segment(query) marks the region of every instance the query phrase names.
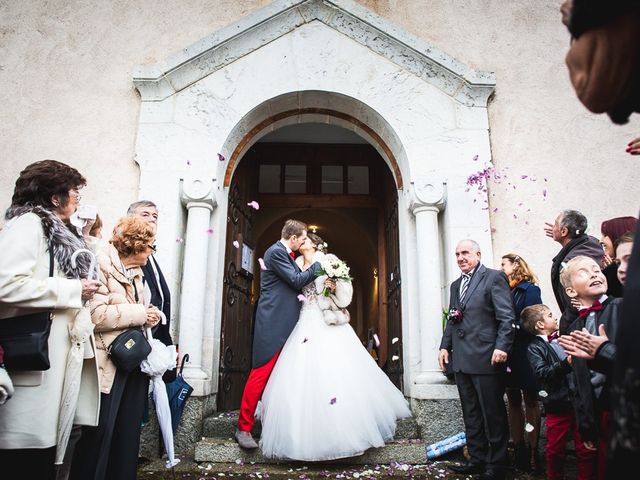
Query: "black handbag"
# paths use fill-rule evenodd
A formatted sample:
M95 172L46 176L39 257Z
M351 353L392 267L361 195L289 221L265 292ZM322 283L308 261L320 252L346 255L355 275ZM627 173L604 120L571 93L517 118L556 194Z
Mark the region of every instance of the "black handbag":
M4 350L4 363L7 370L30 371L44 371L50 368L48 343L52 320L52 310L47 310L8 318L0 319L0 343ZM52 248L49 247L50 264L49 277L53 276L54 258Z
M105 347L107 354L116 367L128 373L140 366L141 362L146 359L152 349L141 328L131 328L118 335L111 343L108 348ZM104 347L104 341L101 334L99 335Z

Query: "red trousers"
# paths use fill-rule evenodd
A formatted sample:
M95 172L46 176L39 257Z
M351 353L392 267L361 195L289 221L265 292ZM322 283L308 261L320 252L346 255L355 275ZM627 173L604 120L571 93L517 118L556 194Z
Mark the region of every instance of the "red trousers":
M280 352L278 352L265 365L252 369L247 380L242 396L238 424L239 431L251 432L255 422L254 417L258 403L261 398L271 373L274 367Z
M547 467L547 480L564 480L564 467L566 455L566 445L569 439L568 435L573 429L573 436L574 440L577 464L577 480L592 480L595 472L596 451L589 450L585 447L578 431L574 411L572 411L562 414L552 413L547 413L546 417L547 437L546 453Z

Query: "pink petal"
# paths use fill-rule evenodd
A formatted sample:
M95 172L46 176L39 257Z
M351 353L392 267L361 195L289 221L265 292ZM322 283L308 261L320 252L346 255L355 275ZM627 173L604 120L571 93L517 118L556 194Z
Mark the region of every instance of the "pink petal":
M518 218L516 214L513 214L513 218L516 219Z
M257 201L253 200L247 204L248 206L254 208L255 210L259 210L259 205Z
M236 241L233 241L232 243L235 248L239 248L239 243L236 239Z
M473 161L477 161L479 156L477 154L473 157Z
M183 243L184 241L185 240L181 237L177 237L176 239L176 243Z
M306 343L308 340L308 338L304 337L306 338L304 338L302 343Z
M261 269L263 270L267 270L267 268L265 264L263 259L261 258L259 258L258 261L259 264Z
M525 179L529 177L527 175L523 175L522 174L521 179Z
M206 231L206 232L208 235L212 235L214 232L213 228L208 228Z
M300 294L297 297L298 301L302 302L303 304L306 300L306 299L304 295Z
M498 211L498 208L497 207L493 209L493 211L494 213Z
M225 161L225 157L222 154L218 153L217 156L218 156L218 160L221 161Z
M191 161L189 160L186 161L187 165L191 165Z
M330 400L330 404L332 405L336 403L337 399L335 397Z
M545 188L543 191L543 197L546 197L547 195L547 191Z

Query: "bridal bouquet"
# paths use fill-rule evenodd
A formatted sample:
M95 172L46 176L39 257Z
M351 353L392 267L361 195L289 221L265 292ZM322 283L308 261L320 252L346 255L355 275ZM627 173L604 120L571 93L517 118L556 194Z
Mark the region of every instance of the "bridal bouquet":
M352 278L349 274L350 269L345 262L341 260L333 254L327 254L322 260L320 264L321 268L316 272L316 276L326 275L332 279L339 279L351 282ZM326 297L330 297L330 291L326 286L322 293Z

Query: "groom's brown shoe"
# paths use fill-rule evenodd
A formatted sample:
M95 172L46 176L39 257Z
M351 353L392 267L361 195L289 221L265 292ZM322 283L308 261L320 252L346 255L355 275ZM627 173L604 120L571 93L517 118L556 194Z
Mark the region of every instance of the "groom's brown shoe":
M241 448L245 449L250 450L258 448L258 444L256 442L253 438L250 432L241 431L236 429L235 435L235 439L238 443Z

